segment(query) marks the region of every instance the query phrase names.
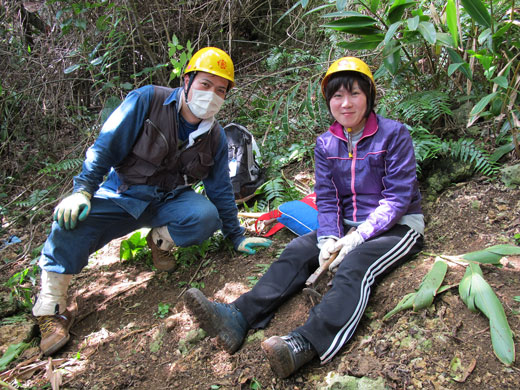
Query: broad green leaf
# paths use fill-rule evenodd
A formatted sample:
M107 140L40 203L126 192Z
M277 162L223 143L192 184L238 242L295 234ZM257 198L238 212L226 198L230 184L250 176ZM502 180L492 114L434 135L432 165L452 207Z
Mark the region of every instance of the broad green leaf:
M322 18L336 18L341 17L339 18L352 17L367 17L367 16L355 11L342 11L340 12L334 12L323 15Z
M455 64L463 64L465 65L460 67L461 72L470 80L472 80L472 75L470 67L456 51L448 47L446 49L449 55L451 62Z
M482 251L478 251L467 253L461 256L462 259L486 264L499 264L502 256L485 250L480 250Z
M103 61L103 56L101 56L96 58L91 61L90 60L90 64L96 66L102 63Z
M366 16L352 16L333 21L321 26L323 27L330 28L339 31L353 34L362 35L369 35L382 32L376 27L377 20Z
M436 37L437 35L437 43L439 43L440 42L443 46L454 47L454 43L451 35L447 33L437 32Z
M384 37L382 34L373 34L375 35L363 36L358 39L351 42L342 42L338 43L339 47L350 50L371 50L377 48L379 44L383 41Z
M308 85L306 97L305 102L306 107L310 117L313 119L315 119L314 109L312 100L314 93L313 93L316 87L316 82L310 82Z
M458 47L458 30L457 17L456 6L454 0L448 0L446 9L446 13L447 17L446 20L448 28L453 40L455 47Z
M515 348L511 331L502 305L492 289L483 277L482 272L478 264L470 263L462 280L459 286L459 293L462 299L471 311L475 311L480 310L489 320L491 337L494 353L501 362L507 365L511 365L515 359Z
M418 26L418 30L427 42L431 44L435 44L436 40L436 32L435 27L432 23L428 22L420 22Z
M347 2L347 0L336 0L336 6L338 10L339 11L343 11L345 9Z
M76 65L73 65L69 67L64 70L64 73L67 74L71 73L80 68L80 65L78 64L74 64Z
M379 6L380 0L371 0L370 5L370 9L374 14L377 11Z
M392 75L396 74L399 68L400 64L400 47L396 47L395 41L391 41L388 45L386 45L383 51L384 58L383 59L383 63L385 67Z
M500 245L495 245L487 248L484 250L504 256L513 255L520 255L520 247L518 246L507 244L498 244Z
M507 78L504 76L499 76L495 78L491 81L493 82L501 87L505 89L507 89L509 85Z
M406 9L407 8L412 6L418 3L414 0L395 0L393 4L390 8L388 12L388 20L390 24L392 24L400 20Z
M396 32L403 22L402 21L398 21L390 26L387 31L384 38L383 45L385 46L393 39Z
M479 24L488 28L492 27L491 26L491 17L486 7L482 1L478 0L460 0L465 10L471 17L474 20Z
M383 320L387 320L388 319L397 313L404 310L411 309L413 306L414 299L416 295L415 291L414 293L410 293L404 296L401 300L396 306L396 307L386 314L383 318Z
M475 116L482 112L489 103L497 94L497 92L490 93L492 94L487 95L480 100L473 108L470 113L470 116Z
M416 311L423 309L431 305L436 294L443 281L447 271L447 264L445 261L437 259L432 268L425 276L417 292L413 305L413 310Z
M408 28L411 31L416 31L419 25L420 21L420 17L418 15L416 16L407 20Z
M9 345L7 349L0 359L0 371L4 371L8 364L19 356L24 350L28 348L30 344L23 342L19 342L21 343L13 344Z

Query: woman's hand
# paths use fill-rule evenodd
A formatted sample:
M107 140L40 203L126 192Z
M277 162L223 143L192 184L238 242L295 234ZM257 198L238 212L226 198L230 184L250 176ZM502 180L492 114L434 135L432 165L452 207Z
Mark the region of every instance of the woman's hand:
M357 231L352 231L346 235L342 238L336 241L332 252L340 251L335 260L330 264L329 269L330 271L335 272L340 264L343 260L346 255L355 248L365 241Z

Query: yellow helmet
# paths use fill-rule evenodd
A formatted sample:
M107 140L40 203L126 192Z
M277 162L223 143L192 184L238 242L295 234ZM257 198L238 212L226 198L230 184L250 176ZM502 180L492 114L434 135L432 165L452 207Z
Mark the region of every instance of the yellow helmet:
M213 47L208 47L201 49L194 54L190 60L185 70L184 74L191 72L201 71L222 77L230 81L230 88L234 87L234 65L229 55L221 49Z
M367 64L358 58L354 57L342 57L331 64L324 77L321 83L321 88L323 96L325 97L325 90L328 83L330 77L335 73L343 71L353 71L361 73L367 76L371 81L374 94L375 95L376 88L374 79L370 69Z

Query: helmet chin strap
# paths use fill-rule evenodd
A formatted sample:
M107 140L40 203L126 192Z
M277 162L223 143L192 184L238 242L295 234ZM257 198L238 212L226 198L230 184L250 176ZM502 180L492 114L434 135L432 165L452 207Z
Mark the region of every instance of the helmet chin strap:
M191 72L190 75L189 82L188 80L188 85L184 92L185 92L185 102L188 103L188 94L195 77L195 76L197 72Z

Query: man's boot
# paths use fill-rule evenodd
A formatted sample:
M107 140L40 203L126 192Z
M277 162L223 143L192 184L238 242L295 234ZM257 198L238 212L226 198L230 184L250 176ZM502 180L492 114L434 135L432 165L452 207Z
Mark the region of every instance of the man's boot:
M164 250L160 248L163 244L163 240L156 235L155 229L152 229L146 237L147 244L151 250L152 254L152 258L154 266L160 271L167 272L173 272L177 268L178 264L174 256L172 256L170 250Z
M68 341L70 337L69 331L73 321L73 317L69 311L65 310L62 314L57 314L50 316L42 316L36 317L40 330L41 335L40 348L43 354L47 356L52 355L64 346ZM57 305L57 310L59 309L59 305Z
M274 336L262 342L261 347L269 362L271 368L275 375L281 378L286 378L298 370L302 366L313 359L317 354L314 348L307 339L297 332L291 332L287 335L282 337Z
M42 270L41 279L41 290L32 311L37 320L41 334L40 348L44 355L52 355L64 346L68 341L70 337L69 330L73 322L73 318L70 312L67 311L67 291L72 275L55 273Z
M234 305L214 302L208 300L201 291L195 288L191 288L185 294L185 305L198 322L200 327L212 337L217 337L218 344L228 353L233 354L241 346L250 327L243 315Z

